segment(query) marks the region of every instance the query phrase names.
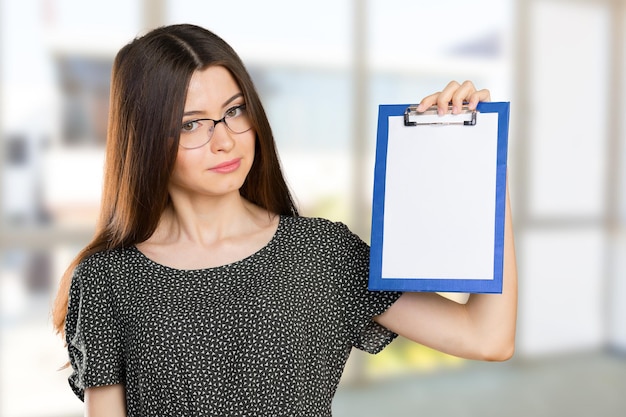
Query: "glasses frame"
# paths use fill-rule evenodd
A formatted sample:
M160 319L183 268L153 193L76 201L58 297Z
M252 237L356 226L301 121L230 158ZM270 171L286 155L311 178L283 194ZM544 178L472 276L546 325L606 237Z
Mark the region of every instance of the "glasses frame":
M252 125L247 129L243 131L239 132L234 131L228 124L227 119L232 118L225 114L222 118L217 120L209 118L203 118L193 119L183 123L183 126L190 123L209 121L213 122L213 127L209 134L207 134L207 140L202 144L197 146L191 147L187 147L183 145L179 142L179 146L185 149L191 150L194 149L198 149L208 144L214 135L215 129L218 124L223 122L225 126L231 133L236 134L242 134L252 129ZM242 109L242 111L246 111L246 103L240 105L234 106L228 109L226 113L236 109Z

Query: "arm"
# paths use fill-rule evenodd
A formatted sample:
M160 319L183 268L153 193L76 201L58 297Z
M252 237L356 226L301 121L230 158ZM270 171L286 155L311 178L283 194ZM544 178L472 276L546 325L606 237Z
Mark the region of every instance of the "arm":
M84 397L85 401L85 417L126 417L126 412L125 391L124 386L120 384L96 387L92 387L85 389Z
M517 273L508 188L505 221L505 234L503 288L502 294L472 294L466 304L459 304L433 293L405 293L386 312L375 318L378 323L389 329L414 341L449 354L470 359L493 360L506 360L512 356L514 349L517 308ZM454 107L460 108L460 103L467 100L474 109L478 102L488 100L490 93L486 90L477 91L471 83L467 82L462 85L451 83L440 93L434 94L424 99L421 105L423 110L436 103L440 110L447 111L448 102L452 102Z

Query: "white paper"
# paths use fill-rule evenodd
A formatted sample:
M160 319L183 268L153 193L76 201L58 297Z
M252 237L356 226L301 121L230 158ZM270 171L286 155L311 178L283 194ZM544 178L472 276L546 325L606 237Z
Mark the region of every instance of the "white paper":
M494 278L494 260L498 113L478 113L476 126L448 125L405 126L403 116L390 117L387 156L382 263L382 278L431 279L475 279L488 280Z

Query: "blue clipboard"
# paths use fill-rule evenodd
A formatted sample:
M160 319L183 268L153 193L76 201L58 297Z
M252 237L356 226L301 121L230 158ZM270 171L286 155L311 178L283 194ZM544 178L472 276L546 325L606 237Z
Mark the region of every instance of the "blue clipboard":
M373 196L369 290L502 293L507 161L510 102L481 102L475 111L464 110L460 115L439 116L430 112L417 113L412 105L380 105L379 110Z

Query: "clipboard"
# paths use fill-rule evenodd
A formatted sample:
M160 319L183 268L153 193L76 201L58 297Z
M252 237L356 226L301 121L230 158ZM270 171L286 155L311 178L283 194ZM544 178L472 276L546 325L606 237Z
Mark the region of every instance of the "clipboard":
M379 111L374 178L369 286L369 290L417 291L479 293L502 293L509 114L510 102L480 102L475 112L464 107L460 114L438 116L435 108L418 114L414 105L380 105Z

